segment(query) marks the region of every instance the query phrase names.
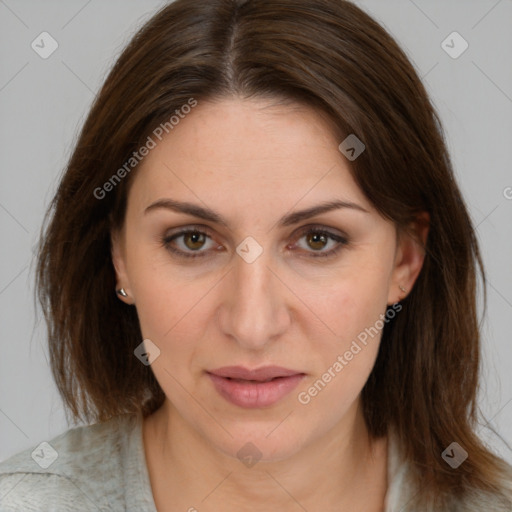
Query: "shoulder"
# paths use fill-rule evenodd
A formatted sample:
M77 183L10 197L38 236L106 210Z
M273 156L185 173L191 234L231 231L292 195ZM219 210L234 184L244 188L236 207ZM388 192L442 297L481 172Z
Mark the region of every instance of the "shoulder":
M106 422L72 428L48 441L44 441L14 455L0 464L0 500L2 512L47 510L60 511L68 510L81 511L91 510L112 511L108 503L115 503L122 486L116 484L116 475L121 475L119 470L122 459L126 456L128 434L135 426L137 418L132 415L122 415Z
M44 510L51 510L57 512L62 512L71 510L82 512L93 510L104 511L113 511L107 506L96 505L94 498L89 498L85 492L81 491L71 479L51 473L43 474L24 472L17 473L0 473L0 511L5 512L34 512Z
M488 491L474 490L469 494L463 504L464 508L456 509L456 511L471 512L479 512L483 510L487 510L495 512L512 512L512 466L502 459L502 469L500 477L499 491L492 492Z
M385 512L417 512L414 498L421 493L421 488L416 487L412 477L414 470L412 465L405 458L398 438L391 428L388 438L388 476L389 480L386 501ZM495 491L486 491L479 489L473 489L467 492L463 499L452 496L445 496L445 506L434 506L424 512L480 512L484 511L501 512L512 512L512 466L503 460L499 489Z

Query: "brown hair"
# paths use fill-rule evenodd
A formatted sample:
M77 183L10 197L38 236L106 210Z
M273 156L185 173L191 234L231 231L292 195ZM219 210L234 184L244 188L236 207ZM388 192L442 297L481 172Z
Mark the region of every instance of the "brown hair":
M119 414L140 411L147 416L162 404L164 395L149 366L142 365L132 352L142 340L136 310L117 299L109 234L123 224L128 190L135 168L99 199L95 192L129 159L159 124L192 98L198 101L236 96L291 100L312 106L332 120L340 139L354 132L367 148L351 165L352 176L378 211L402 230L423 210L431 214L424 266L399 315L385 326L376 364L363 391L364 414L371 436L384 436L394 426L422 493L417 503L437 503L445 491L461 496L472 488L497 492L504 463L485 448L475 433L480 350L476 298L478 269L485 285L484 269L470 217L455 180L438 115L412 65L389 33L354 4L341 0L178 0L163 8L135 35L114 66L93 105L48 213L40 246L37 277L38 293L47 320L52 371L65 404L75 419L102 421ZM441 459L442 451L455 440L469 453L469 458L455 471Z

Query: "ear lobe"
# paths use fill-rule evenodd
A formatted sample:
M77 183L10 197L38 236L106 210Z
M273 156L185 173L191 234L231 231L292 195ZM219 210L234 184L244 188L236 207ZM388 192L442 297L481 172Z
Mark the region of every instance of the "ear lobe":
M388 299L388 306L403 299L406 295L412 289L423 266L425 255L425 249L427 242L430 225L430 216L428 212L421 212L414 221L410 223L407 229L399 232L395 263L391 278ZM406 294L399 292L400 287L405 288Z

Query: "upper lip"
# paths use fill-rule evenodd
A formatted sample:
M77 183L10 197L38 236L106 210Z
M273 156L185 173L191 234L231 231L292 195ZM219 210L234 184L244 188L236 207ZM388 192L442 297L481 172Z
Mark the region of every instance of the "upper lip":
M247 380L264 381L278 377L286 377L304 373L298 371L276 366L266 366L250 370L241 366L226 366L207 372L221 377Z

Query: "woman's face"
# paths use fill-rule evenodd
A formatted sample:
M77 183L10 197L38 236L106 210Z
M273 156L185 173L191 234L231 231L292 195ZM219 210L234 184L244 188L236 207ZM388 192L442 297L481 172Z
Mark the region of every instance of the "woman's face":
M401 310L398 304L388 318L385 309L403 297L399 284L410 290L423 262L422 250L408 236L398 241L394 225L377 214L350 175L348 161L338 148L339 141L322 116L307 107L267 107L264 101L234 99L213 103L200 103L152 148L137 171L130 189L124 229L114 238L113 255L119 285L127 292L126 302L135 304L144 339L149 339L161 352L150 365L166 396L168 411L212 445L233 457L249 440L267 460L284 458L327 435L350 427L359 415L358 402L377 355L383 325ZM250 370L270 365L284 367L293 375L264 384L209 375L221 367L240 366ZM347 205L307 216L307 211L336 201ZM172 206L187 203L188 214Z

